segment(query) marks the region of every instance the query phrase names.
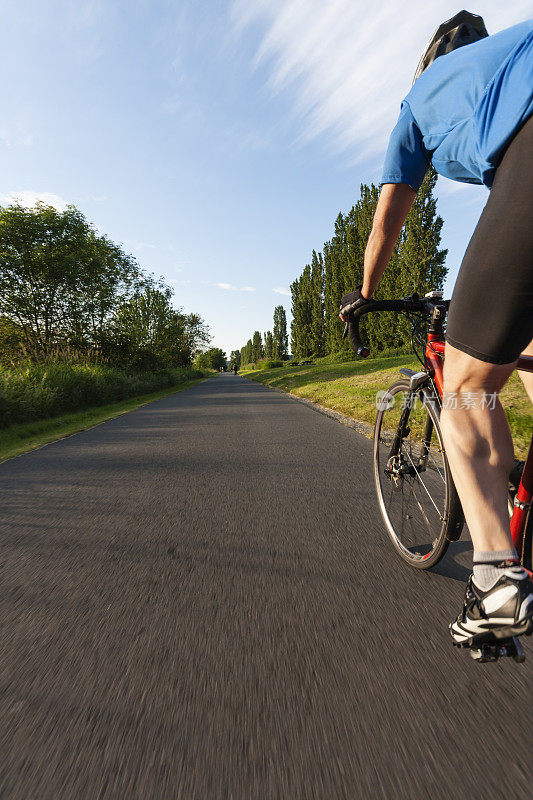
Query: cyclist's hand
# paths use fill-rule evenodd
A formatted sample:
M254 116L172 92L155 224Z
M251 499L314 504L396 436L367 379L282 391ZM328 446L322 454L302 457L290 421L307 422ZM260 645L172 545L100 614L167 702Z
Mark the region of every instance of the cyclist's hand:
M350 314L354 312L356 309L369 302L361 293L362 285L360 285L352 292L345 294L341 299L339 317L345 322L349 321Z

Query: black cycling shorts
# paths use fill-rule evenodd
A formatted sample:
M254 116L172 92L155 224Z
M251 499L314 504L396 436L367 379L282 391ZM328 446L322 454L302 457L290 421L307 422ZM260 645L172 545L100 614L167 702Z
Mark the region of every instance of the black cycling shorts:
M479 220L464 257L454 289L448 317L446 340L454 347L482 361L497 364L507 364L515 361L533 338L533 117L530 117L509 145L496 172L489 198Z

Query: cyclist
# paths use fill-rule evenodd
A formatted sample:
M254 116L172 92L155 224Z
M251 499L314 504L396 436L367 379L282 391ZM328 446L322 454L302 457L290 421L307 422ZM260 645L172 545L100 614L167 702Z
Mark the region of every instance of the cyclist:
M511 375L521 353L533 353L533 19L488 37L482 18L464 11L443 25L421 63L414 84L402 104L399 118L390 138L382 176L382 187L365 253L363 284L341 300L341 311L357 307L372 298L427 169L431 163L438 173L453 180L486 185L491 191L461 265L449 311L445 352L442 430L450 464L474 546L473 571L467 585L463 610L449 628L454 642L468 645L494 634L498 639L533 631L533 585L521 566L511 540L507 501L508 481L514 458L511 432L497 395ZM520 373L529 397L533 401L533 374ZM460 402L466 393L477 402ZM480 401L492 396L494 403Z

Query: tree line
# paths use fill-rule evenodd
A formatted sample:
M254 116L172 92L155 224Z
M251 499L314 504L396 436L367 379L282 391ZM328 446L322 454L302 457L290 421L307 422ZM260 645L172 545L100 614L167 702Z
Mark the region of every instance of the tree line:
M166 367L189 366L197 352L210 342L208 326L198 314L187 314L173 306L173 290L166 283L143 271L134 258L107 237L98 233L77 208L69 206L63 212L42 203L28 209L16 203L0 209L0 362L13 364L22 358L41 361L64 351L93 355L114 365L150 370Z
M334 233L330 241L324 244L322 252L313 251L310 263L305 266L302 273L291 285L292 306L291 347L292 354L299 358L318 357L349 349L347 341L342 339L343 326L338 317L340 297L362 283L363 277L364 254L379 194L378 186L362 184L358 201L347 214L339 213L334 225ZM442 288L448 269L444 266L447 251L439 248L443 221L437 213L433 192L437 178L436 172L429 170L415 200L394 250L390 263L375 295L375 299L404 297L416 292L422 295L428 291ZM409 342L411 329L408 321L392 313L368 314L361 320L361 331L372 350L376 352L387 348L404 346Z
M279 304L274 310L272 331L268 330L262 335L260 331L255 331L252 336L240 350L231 351L230 364L235 364L239 367L246 364L255 363L262 359L273 360L287 360L289 356L286 312L283 306Z

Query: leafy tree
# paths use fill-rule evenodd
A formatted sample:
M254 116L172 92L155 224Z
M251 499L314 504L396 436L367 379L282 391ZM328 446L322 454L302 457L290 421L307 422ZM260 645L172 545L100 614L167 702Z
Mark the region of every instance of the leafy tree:
M442 289L447 272L445 265L447 250L439 249L443 220L437 213L437 203L433 193L438 176L432 168L426 175L407 218L402 234L399 260L402 273L402 283L406 293L417 292L421 295L433 289Z
M256 362L262 358L264 354L261 335L260 331L255 331L253 335L252 344L252 356L251 360Z
M323 260L313 250L311 266L307 264L300 278L291 285L292 301L292 313L293 319L291 325L292 352L302 359L311 355L320 356L324 355L325 348L324 331L323 273Z
M309 265L306 265L300 278L293 282L291 286L292 302L291 346L292 352L300 358L308 357L312 352L311 348L312 344L311 330L312 326L312 313L313 309L312 298L311 269Z
M221 367L225 367L227 362L225 352L219 348L211 348L206 351L198 354L195 360L195 365L199 368L203 368L219 370Z
M0 317L0 361L3 363L12 363L18 361L20 357L25 355L25 333L22 327L6 317Z
M346 215L340 213L335 221L333 238L325 243L321 254L313 253L311 262L291 286L293 319L291 327L292 349L302 357L311 354L329 353L349 348L348 342L342 339L342 325L338 319L339 301L343 294L362 283L365 249L379 195L378 186L361 185L359 199ZM444 263L446 251L440 249L440 240L443 221L436 211L436 202L433 196L436 176L431 169L426 176L391 257L391 262L382 279L375 298L400 297L416 291L421 294L433 288L442 288L447 271ZM391 313L364 316L361 321L361 333L375 352L387 347L407 344L410 333L407 321Z
M105 236L99 235L79 210L70 205L63 213L41 203L31 210L15 203L0 210L0 338L4 344L2 351L4 360L16 350L39 360L67 344L84 354L95 349L113 363L149 369L162 366L189 365L194 355L210 341L209 328L197 314L186 315L172 307L172 290L163 283L143 274L135 260ZM14 337L18 338L18 346L14 346Z
M173 310L171 306L172 289L148 280L139 285L134 294L122 303L116 315L116 327L125 332L137 347L155 349L165 336L167 326L171 319Z
M324 275L322 255L317 255L313 249L311 263L310 290L311 321L310 324L310 347L312 354L318 357L325 355L324 303L323 295L324 291Z
M273 335L271 331L267 331L264 335L264 352L265 358L272 360L275 356Z
M235 366L236 364L237 368L239 368L241 364L241 351L237 350L233 350L230 355L229 360L231 366Z
M190 313L184 317L185 331L185 337L189 354L191 360L204 347L211 341L211 337L209 327L201 317L195 313Z
M151 279L145 279L137 288L134 294L120 305L115 317L113 329L113 340L122 344L122 355L125 355L124 346L129 346L132 361L139 367L152 368L159 366L173 366L190 364L191 356L186 335L186 318L171 306L172 290L161 282L157 283ZM113 341L107 345L112 355Z
M80 344L96 344L109 321L118 299L125 296L141 273L135 260L104 236L100 236L75 207L69 206L63 213L41 203L31 210L15 204L0 209L0 314L18 325L23 333L25 344L30 350L46 352L59 340Z
M281 304L274 309L273 330L273 334L275 353L275 358L288 359L288 340L286 314L284 307Z
M348 348L348 344L342 339L342 329L338 320L339 301L343 294L362 281L363 253L364 249L358 248L358 238L356 225L357 217L357 210L353 208L348 215L339 214L335 222L334 237L324 245L323 259L324 263L324 315L325 349L328 353Z
M252 341L253 340L249 339L243 349L241 357L241 364L243 365L248 364L252 362Z
M391 262L382 279L375 295L376 299L407 296L415 291L421 295L433 288L442 288L447 271L445 265L446 251L439 249L443 220L436 212L436 201L432 194L437 178L436 173L431 169L426 175L412 207L391 258ZM376 351L387 347L408 346L410 339L411 327L406 319L394 313L368 315L365 321L365 334L371 348ZM377 200L377 188L372 186L374 192Z

